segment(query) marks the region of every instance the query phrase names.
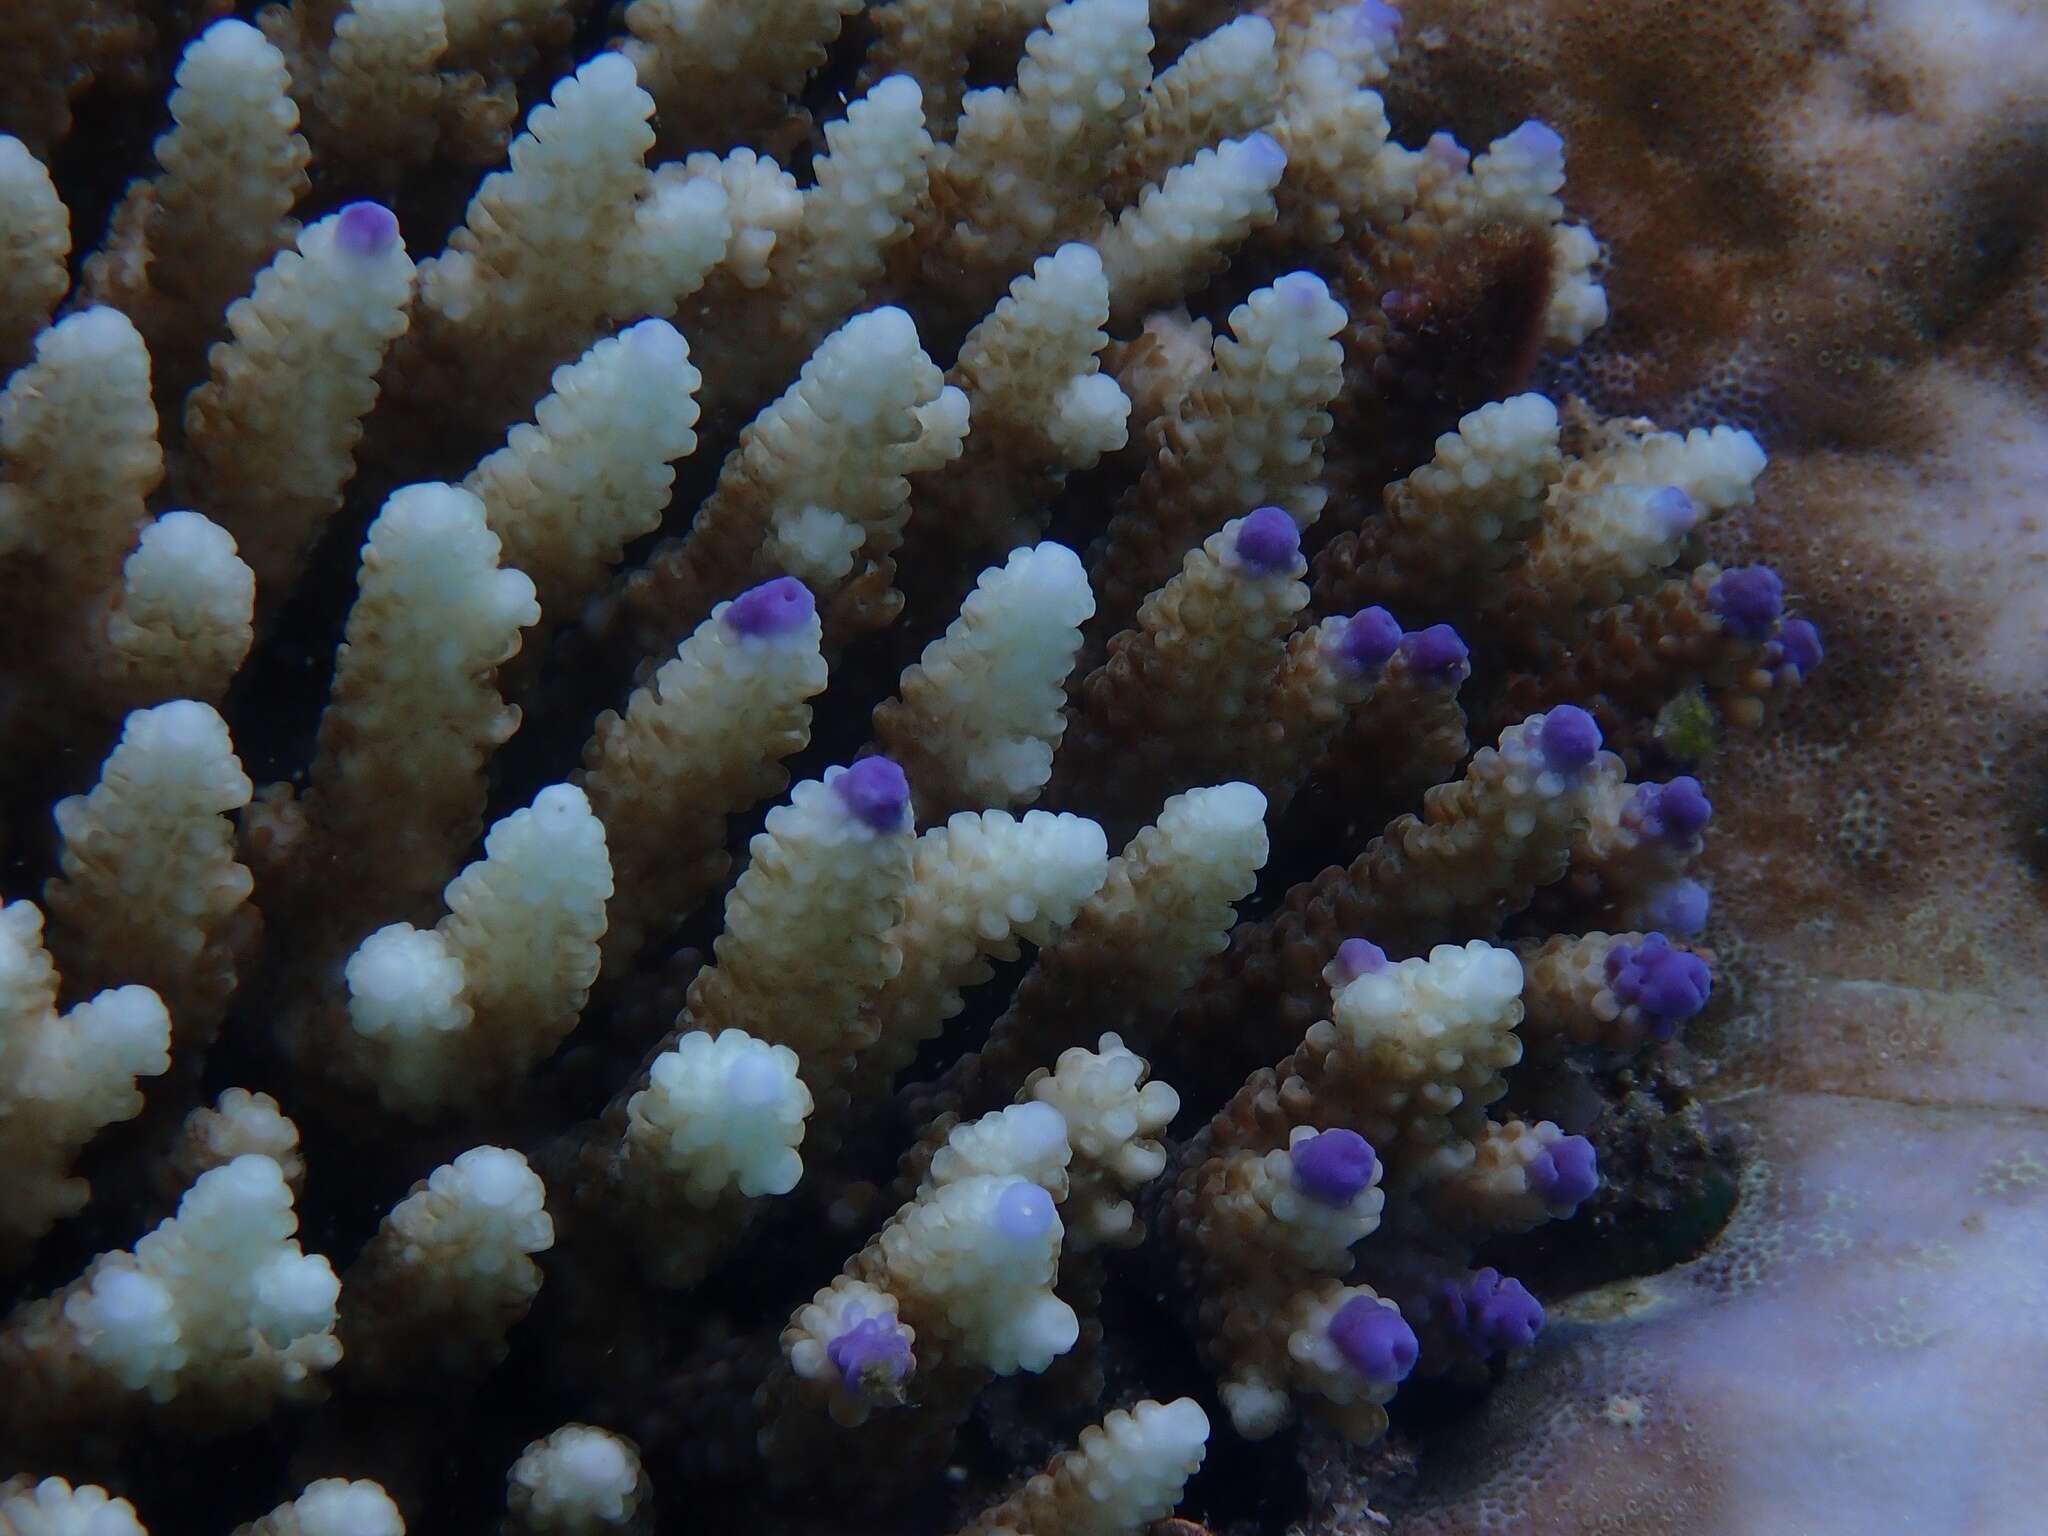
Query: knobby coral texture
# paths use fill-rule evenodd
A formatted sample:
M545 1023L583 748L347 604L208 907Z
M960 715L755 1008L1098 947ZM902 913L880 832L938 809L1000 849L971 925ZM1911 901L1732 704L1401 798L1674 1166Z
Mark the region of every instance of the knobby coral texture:
M768 1531L1133 1536L1175 1512L1224 1532L1585 1528L1645 1506L1685 1531L1768 1530L1749 1514L1785 1474L1670 1376L1780 1369L1772 1333L1840 1293L1917 1392L1952 1379L1940 1318L1827 1262L1980 1198L2038 1215L2042 1160L1996 1125L1883 1119L1848 1098L1739 1107L1750 1086L1912 1100L1906 1076L1846 1088L1826 1064L1882 1030L1786 933L1787 875L1761 850L1818 800L1875 861L1908 822L1872 755L1853 826L1827 679L1845 666L1872 711L1876 615L1806 611L1815 554L1774 512L1773 433L1795 442L1794 506L1875 493L1836 395L1785 382L1794 340L1742 329L1705 379L1706 324L1664 311L1722 248L1655 239L1685 173L1631 204L1629 104L1602 101L1567 8L1118 0L288 0L58 0L0 16L0 1479L0 1533ZM1985 1160L1992 1182L1894 1191L1883 1160ZM1714 1481L1664 1447L1695 1409L1737 1469ZM1845 1017L1795 1043L1780 1028L1801 986ZM1841 1381L1842 1341L1819 1332L1796 1368ZM1583 200L1564 172L1584 138L1603 176ZM1726 91L1670 58L1673 89ZM1788 852L1812 908L1826 876Z

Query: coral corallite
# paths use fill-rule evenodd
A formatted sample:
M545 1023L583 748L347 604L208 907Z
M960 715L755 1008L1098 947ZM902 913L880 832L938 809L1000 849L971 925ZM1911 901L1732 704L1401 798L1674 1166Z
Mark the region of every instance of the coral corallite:
M1768 1233L1857 1245L1895 1191L1857 1160L1830 1175L1870 1202L1820 1223L1776 1172L1822 1158L1786 1106L1709 1102L1771 1050L1753 1010L1783 990L1753 829L1841 757L1786 746L1868 635L1808 613L1802 555L1774 559L1772 411L1727 388L1628 390L1627 358L1662 321L1609 299L1638 225L1611 178L1621 149L1563 88L1505 122L1463 73L1505 46L1459 4L758 0L62 0L0 21L0 1533L823 1532L908 1536L1136 1536L1175 1512L1224 1532L1605 1528L1644 1496L1589 1432L1650 1433L1674 1410L1625 1329L1656 1330L1712 1377L1718 1326L1763 1355ZM1986 1198L2027 1206L2043 1169L1996 1134L1912 1123L1899 1145L2002 1157ZM1946 1307L1845 1281L1871 1350L1925 1350ZM1771 1472L1734 1445L1729 1506L1753 1511ZM1686 1508L1661 1530L1792 1529ZM1605 180L1567 185L1583 136Z

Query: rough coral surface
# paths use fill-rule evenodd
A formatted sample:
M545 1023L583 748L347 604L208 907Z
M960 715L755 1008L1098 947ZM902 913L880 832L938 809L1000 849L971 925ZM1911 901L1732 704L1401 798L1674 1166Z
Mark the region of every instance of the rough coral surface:
M0 1376L0 1531L658 1530L1132 1536L1169 1511L1223 1533L2020 1529L2042 1501L2040 1243L2041 726L2048 281L2038 204L2048 36L2013 0L1950 7L1379 0L803 0L289 0L225 23L223 0L71 0L1 18L0 555ZM156 738L204 721L205 795ZM1897 1454L1936 1421L1948 1459Z

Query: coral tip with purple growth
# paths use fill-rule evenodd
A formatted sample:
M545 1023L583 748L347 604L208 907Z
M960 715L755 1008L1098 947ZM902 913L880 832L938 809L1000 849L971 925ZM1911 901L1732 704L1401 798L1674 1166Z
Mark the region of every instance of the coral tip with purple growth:
M1650 493L1643 503L1644 509L1668 537L1681 537L1692 529L1699 517L1699 505L1679 486L1672 485L1662 487Z
M1817 627L1805 619L1795 619L1785 622L1780 635L1785 661L1802 680L1823 660L1823 647Z
M1711 908L1711 895L1700 882L1683 878L1662 887L1645 902L1644 911L1650 923L1657 928L1682 937L1692 937L1704 931Z
M1678 1023L1699 1013L1712 993L1711 970L1698 955L1674 947L1662 933L1649 933L1639 945L1617 944L1608 953L1604 966L1609 988L1620 1003L1639 1009L1655 1039L1668 1039Z
M908 816L909 788L903 770L891 759L878 756L860 760L833 779L831 786L851 814L873 829L884 832L896 830L904 825Z
M1531 160L1541 163L1563 161L1564 141L1558 132L1540 121L1532 119L1523 122L1506 136L1505 143L1514 147Z
M1775 571L1763 564L1726 570L1715 582L1709 593L1708 602L1727 630L1743 639L1758 641L1768 638L1781 616L1783 607L1783 583Z
M1399 11L1381 0L1360 0L1353 11L1353 25L1361 39L1383 52L1394 44L1401 28L1403 19Z
M1560 773L1574 772L1590 764L1600 748L1602 739L1598 725L1587 711L1575 705L1559 705L1548 712L1540 729L1539 744L1546 765L1550 770Z
M1347 620L1340 642L1340 653L1348 664L1361 671L1374 671L1385 665L1401 644L1402 632L1398 623L1384 607L1373 606L1359 611Z
M1574 1210L1599 1188L1599 1177L1595 1150L1586 1137L1574 1135L1564 1137L1541 1152L1527 1165L1526 1174L1529 1186L1552 1212Z
M1340 989L1361 976L1384 970L1389 962L1383 948L1361 937L1343 941L1332 961L1325 969L1325 979L1333 989Z
M1396 1309L1365 1296L1353 1297L1329 1320L1328 1335L1348 1363L1360 1374L1376 1382L1394 1384L1406 1378L1415 1365L1419 1351L1418 1341L1411 1327Z
M1484 1355L1531 1346L1546 1320L1542 1306L1517 1279L1505 1277L1491 1267L1476 1271L1463 1282L1446 1282L1441 1293L1446 1322Z
M1460 682L1467 673L1469 649L1455 630L1449 624L1436 624L1404 636L1400 646L1410 668L1428 681L1444 684Z
M723 621L734 633L751 638L768 638L789 634L807 623L815 611L815 600L807 586L795 576L782 576L760 584L735 597L725 610Z
M1254 132L1243 141L1245 149L1252 158L1256 167L1276 179L1286 166L1288 157L1282 145L1267 132Z
M398 236L398 222L391 210L374 201L359 201L346 206L337 214L336 243L344 252L356 257L375 257L390 249Z
M1347 1128L1333 1128L1294 1142L1289 1151L1296 1183L1310 1197L1331 1206L1346 1206L1370 1184L1377 1167L1376 1153L1364 1137Z
M847 1394L873 1401L887 1401L900 1397L902 1384L913 1367L911 1344L903 1329L886 1317L862 1317L826 1345L827 1359L839 1373Z
M1298 556L1300 545L1300 532L1292 517L1279 507L1267 506L1252 511L1239 524L1235 542L1235 552L1241 563L1262 574L1272 574L1289 570Z
M1712 808L1697 779L1689 775L1681 775L1662 785L1643 785L1635 797L1634 810L1644 833L1680 847L1690 843L1705 829L1711 819Z

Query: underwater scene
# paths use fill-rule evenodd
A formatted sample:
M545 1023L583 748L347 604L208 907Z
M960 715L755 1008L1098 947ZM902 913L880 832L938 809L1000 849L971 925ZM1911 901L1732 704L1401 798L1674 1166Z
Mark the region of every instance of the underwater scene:
M2048 10L2032 0L393 0L0 0L0 1536L1904 1536L2027 1536L2048 1519Z

